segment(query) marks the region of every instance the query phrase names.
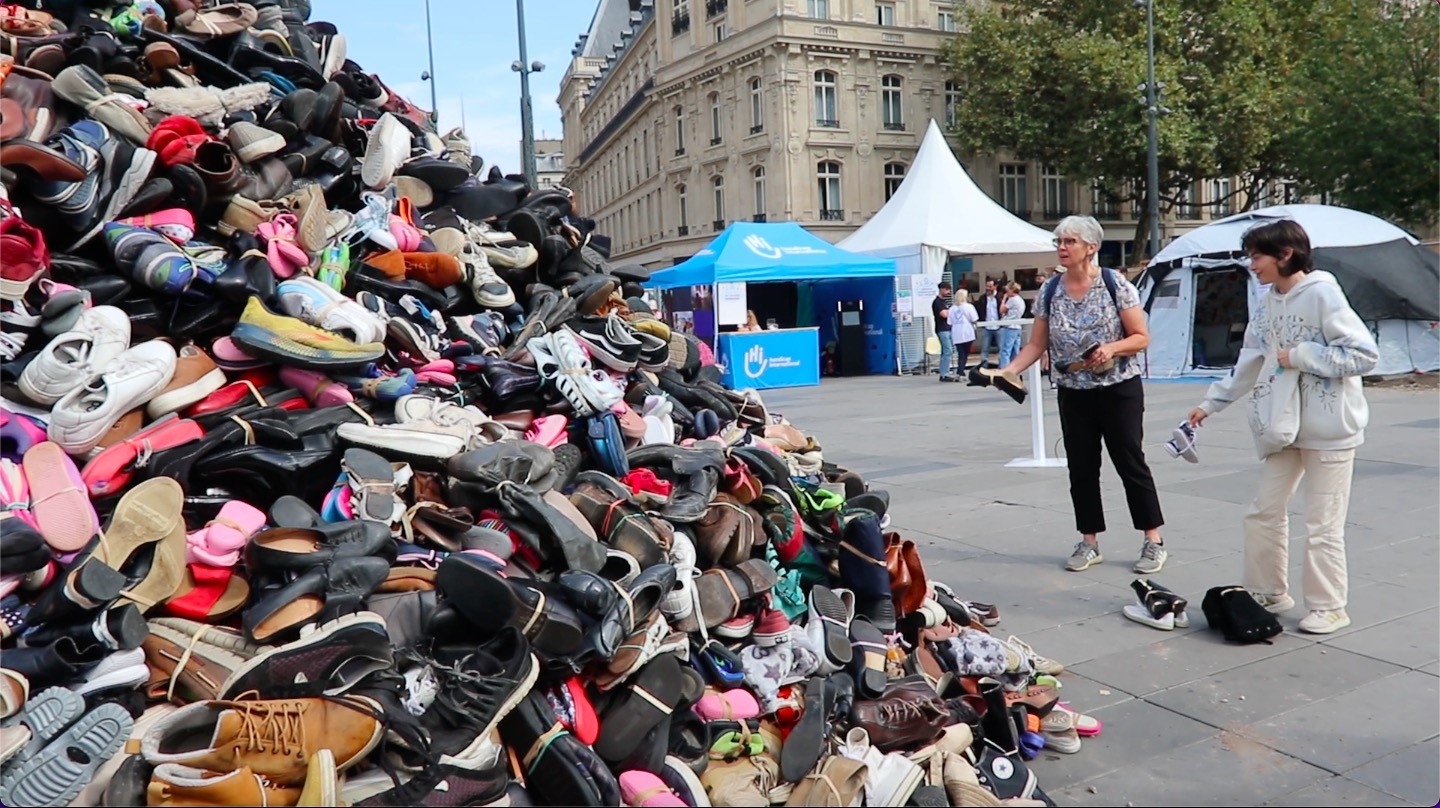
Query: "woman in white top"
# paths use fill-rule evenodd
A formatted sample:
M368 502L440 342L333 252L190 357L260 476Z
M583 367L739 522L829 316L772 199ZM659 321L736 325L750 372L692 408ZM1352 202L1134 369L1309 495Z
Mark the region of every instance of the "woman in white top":
M1008 325L1000 327L1000 367L1006 367L1019 352L1021 332L1019 325ZM1024 315L1024 302L1020 295L1020 285L1012 281L1005 288L1005 296L1001 306L1001 320L1018 320Z
M969 301L969 290L961 289L954 295L949 317L950 330L958 367L955 379L958 381L964 377L971 346L976 338L975 324L978 320L978 311Z

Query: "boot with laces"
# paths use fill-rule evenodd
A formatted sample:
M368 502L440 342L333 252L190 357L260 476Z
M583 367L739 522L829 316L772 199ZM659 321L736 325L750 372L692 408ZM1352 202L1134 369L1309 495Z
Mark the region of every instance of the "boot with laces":
M280 806L297 804L301 788L278 786L246 767L223 773L204 770L176 764L163 764L156 767L147 790L147 803L152 806L220 806L239 805Z
M379 703L369 697L351 696L339 698L314 698L282 700L207 701L180 708L155 724L142 736L141 751L151 765L174 764L217 772L228 772L246 768L280 786L299 787L305 782L309 755L323 746L332 750L339 772L358 764L379 743L385 728Z

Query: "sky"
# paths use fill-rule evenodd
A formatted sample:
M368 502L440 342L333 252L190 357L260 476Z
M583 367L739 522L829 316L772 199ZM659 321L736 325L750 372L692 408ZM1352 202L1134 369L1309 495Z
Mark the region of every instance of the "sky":
M508 173L520 173L520 77L509 65L520 57L514 0L430 0L440 133L462 124L462 114L473 152ZM423 110L432 108L429 83L420 79L427 65L425 0L312 0L311 21L329 21L345 36L348 57ZM560 82L572 59L570 52L577 38L587 29L600 0L526 0L527 59L544 63L544 71L530 75L535 137L561 137L560 111L557 102Z

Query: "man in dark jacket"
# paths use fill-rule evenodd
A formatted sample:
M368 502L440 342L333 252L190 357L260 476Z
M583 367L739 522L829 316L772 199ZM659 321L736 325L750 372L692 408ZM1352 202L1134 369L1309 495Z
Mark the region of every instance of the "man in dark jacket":
M935 332L940 344L940 381L952 381L953 344L948 319L951 302L951 285L947 282L939 283L937 296L932 302L932 314Z
M991 346L995 348L998 361L999 349L999 329L984 328L980 324L1001 319L1003 312L995 279L986 279L985 284L985 293L975 303L978 319L976 328L979 332L980 347L979 352L979 367L986 367ZM989 367L998 366L993 364Z

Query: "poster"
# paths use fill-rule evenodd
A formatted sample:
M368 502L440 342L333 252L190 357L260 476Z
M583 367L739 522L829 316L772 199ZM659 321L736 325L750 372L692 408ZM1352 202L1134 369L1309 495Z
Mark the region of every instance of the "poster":
M914 299L928 300L938 295L938 288L939 278L927 275L912 275L911 285L913 292Z
M717 321L719 325L743 325L747 320L747 290L745 282L721 282L716 285L716 307Z
M895 310L897 314L913 314L913 301L912 292L908 290L899 290L897 293L897 298L895 302Z

